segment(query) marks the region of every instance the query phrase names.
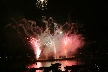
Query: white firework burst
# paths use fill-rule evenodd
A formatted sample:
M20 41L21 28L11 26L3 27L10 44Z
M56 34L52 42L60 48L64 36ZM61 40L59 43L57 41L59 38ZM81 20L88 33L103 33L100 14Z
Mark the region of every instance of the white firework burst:
M38 8L42 10L47 9L48 0L37 0L36 5Z

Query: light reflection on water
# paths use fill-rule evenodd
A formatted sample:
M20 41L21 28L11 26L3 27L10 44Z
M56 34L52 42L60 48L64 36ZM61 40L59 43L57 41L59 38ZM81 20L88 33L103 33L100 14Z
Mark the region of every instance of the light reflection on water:
M31 64L26 67L30 68L34 68L45 67L50 67L52 63L53 64L58 63L63 64L61 66L61 70L64 71L65 70L64 67L66 66L70 66L78 64L77 63L77 61L73 60L66 60L62 61L58 61L48 62L39 62L32 64ZM42 71L37 70L39 71L37 71L36 69L36 72L44 72Z

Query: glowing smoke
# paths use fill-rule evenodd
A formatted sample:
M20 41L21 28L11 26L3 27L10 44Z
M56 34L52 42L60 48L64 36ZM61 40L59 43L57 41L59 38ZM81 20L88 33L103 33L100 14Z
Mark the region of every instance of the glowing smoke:
M34 49L37 59L38 59L41 52L40 47L40 42L39 44L40 41L38 39L34 38L30 38L30 42L32 46Z
M43 18L39 24L38 26L37 23L35 21L23 19L21 21L8 24L6 27L10 27L9 26L15 29L18 33L21 38L24 39L25 43L27 41L32 47L36 56L37 60L40 57L46 56L44 57L47 58L50 56L55 57L55 58L61 56L68 56L70 52L73 54L77 51L77 49L82 47L84 44L84 39L81 34L77 34L77 29L74 28L75 24L72 23L70 24L67 23L63 25L60 25L53 20L51 16L47 21L45 16L43 16ZM42 26L39 26L40 25Z

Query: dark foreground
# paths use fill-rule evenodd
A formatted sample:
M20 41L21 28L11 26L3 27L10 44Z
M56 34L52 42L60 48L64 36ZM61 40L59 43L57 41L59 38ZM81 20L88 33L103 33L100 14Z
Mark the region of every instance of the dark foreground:
M59 63L51 64L51 66L47 67L33 68L29 68L22 66L23 67L18 67L11 69L10 69L6 67L7 68L3 67L1 68L0 72L8 72L6 71L13 72L108 72L108 67L107 60L103 59L105 60L101 59L97 59L99 60L95 59L95 60L86 60L84 61L83 59L84 64L80 64L82 63L70 66L68 66L68 65L64 67L64 71L60 69L62 64ZM80 62L82 61L78 61L76 62ZM14 67L16 66L15 64ZM39 70L41 71L36 71Z

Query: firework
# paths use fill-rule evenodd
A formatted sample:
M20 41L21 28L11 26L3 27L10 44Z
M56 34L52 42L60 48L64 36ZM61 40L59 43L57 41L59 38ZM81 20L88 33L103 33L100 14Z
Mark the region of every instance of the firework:
M23 23L16 24L16 29L20 37L23 38L27 37L25 41L25 42L29 42L29 43L33 49L35 54L36 54L36 59L38 59L42 56L45 56L46 58L47 60L49 56L51 56L55 58L58 58L60 56L65 56L67 57L69 52L74 53L76 52L78 48L81 48L84 44L84 39L81 34L76 34L76 32L71 33L73 32L71 31L76 31L72 29L73 27L74 26L70 25L67 23L63 25L58 25L58 23L57 23L50 17L48 20L44 19L43 18L40 24L41 25L43 26L37 26L36 23L37 22L26 20L25 19ZM13 27L13 25L10 26ZM43 0L42 2L44 2ZM20 29L21 27L21 31ZM22 23L22 20L21 21ZM25 23L27 24L24 24ZM36 26L33 26L34 25Z
M47 9L47 6L48 0L37 0L36 6L40 9L42 10Z
M41 52L40 47L41 46L39 40L35 38L31 37L33 38L30 38L30 42L32 46L34 49L36 56L37 60L38 59Z

